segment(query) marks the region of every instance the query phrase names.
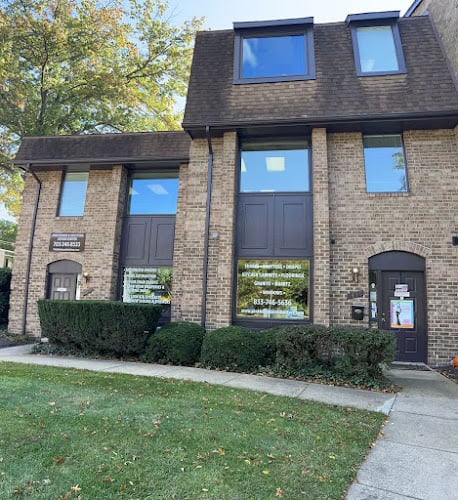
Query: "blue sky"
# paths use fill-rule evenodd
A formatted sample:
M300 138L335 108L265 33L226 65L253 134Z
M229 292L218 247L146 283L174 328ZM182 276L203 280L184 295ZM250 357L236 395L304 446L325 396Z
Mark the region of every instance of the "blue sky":
M1 203L0 206L0 220L7 220L14 221L15 219L11 216L8 213L5 209Z
M230 0L226 2L219 0L169 0L173 20L178 24L187 19L194 17L206 17L204 29L230 29L234 21L247 21L281 19L307 17L313 17L316 23L343 21L348 14L368 12L398 10L403 14L414 0Z

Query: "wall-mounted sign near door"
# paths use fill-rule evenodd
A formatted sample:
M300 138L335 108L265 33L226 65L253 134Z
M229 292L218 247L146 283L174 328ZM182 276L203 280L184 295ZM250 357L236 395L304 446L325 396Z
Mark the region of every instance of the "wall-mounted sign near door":
M85 245L85 233L52 233L50 238L49 251L58 252L80 252L84 251Z

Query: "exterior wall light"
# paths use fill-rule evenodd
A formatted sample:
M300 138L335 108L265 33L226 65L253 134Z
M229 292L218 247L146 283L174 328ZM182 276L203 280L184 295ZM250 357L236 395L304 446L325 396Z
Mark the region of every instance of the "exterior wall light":
M358 267L353 267L352 270L353 281L356 282L358 282L359 274L360 271Z
M89 283L91 278L90 274L86 271L83 274L83 276L85 284L88 284Z

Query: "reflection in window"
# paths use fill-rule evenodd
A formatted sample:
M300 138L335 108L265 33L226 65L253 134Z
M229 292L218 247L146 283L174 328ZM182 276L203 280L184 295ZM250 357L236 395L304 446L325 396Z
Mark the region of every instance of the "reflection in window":
M138 173L134 174L131 180L130 190L129 215L148 215L175 214L177 209L178 193L179 184L178 173Z
M401 135L371 135L363 137L366 178L366 188L367 192L408 192L407 179L407 173Z
M374 26L370 27L359 27L356 31L358 43L360 63L362 72L375 72L398 71L399 67L396 53L396 49L391 26Z
M359 26L352 27L352 33L356 64L358 75L379 75L401 73L406 71L398 25L396 24L385 24L387 25Z
M244 38L242 48L242 78L255 78L270 77L292 75L305 75L308 71L307 70L306 40L305 35L290 35L290 36L256 37Z
M257 144L246 144L243 148L241 155L241 169L240 192L305 192L310 190L309 169L309 161L308 146L304 143L296 144L261 145Z
M63 183L60 204L58 216L83 216L84 212L89 172L66 172Z

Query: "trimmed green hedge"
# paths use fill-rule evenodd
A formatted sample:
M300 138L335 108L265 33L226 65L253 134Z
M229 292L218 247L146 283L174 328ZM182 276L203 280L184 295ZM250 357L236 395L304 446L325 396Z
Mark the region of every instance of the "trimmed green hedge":
M273 365L275 361L276 343L276 331L255 331L244 327L236 326L220 328L206 333L203 341L201 357L201 363L203 367L225 369L239 371L253 371L257 370L261 367L265 367Z
M366 383L383 377L381 363L388 363L393 361L395 353L396 339L393 334L375 329L345 326L328 328L320 325L305 325L303 326L286 326L278 330L277 345L277 371L285 373L306 376L322 376L328 379L345 379L354 383Z
M10 296L11 270L12 269L6 268L0 268L0 325L6 324L8 321L9 302Z
M77 350L89 354L138 356L144 353L145 348L148 338L156 329L162 310L161 306L128 303L109 301L98 301L38 300L38 306L42 335L48 338L51 345Z
M205 332L204 328L200 325L189 322L172 322L153 334L149 339L145 354L142 358L145 361L168 364L191 366L198 362L200 358L202 342Z

